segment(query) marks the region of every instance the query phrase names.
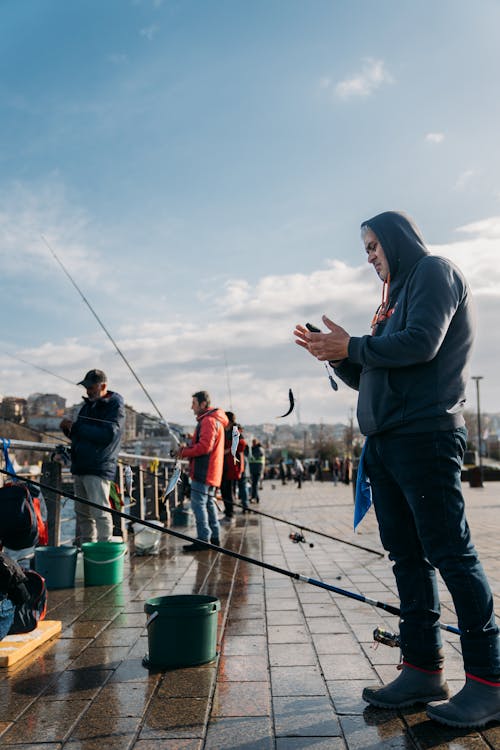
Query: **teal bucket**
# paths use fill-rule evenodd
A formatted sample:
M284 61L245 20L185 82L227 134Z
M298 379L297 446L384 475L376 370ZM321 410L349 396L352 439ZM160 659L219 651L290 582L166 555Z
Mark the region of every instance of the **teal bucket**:
M198 595L174 595L148 599L143 607L148 617L147 624L148 644L149 652L142 663L148 667L172 668L192 666L212 661L216 656L218 613L220 609L220 601L214 597Z
M48 589L57 589L74 587L75 581L75 574L77 558L77 548L74 546L42 546L35 548L35 569L45 580Z
M122 542L91 542L82 544L84 568L84 586L103 585L110 585L123 582L124 557L126 553L126 545Z

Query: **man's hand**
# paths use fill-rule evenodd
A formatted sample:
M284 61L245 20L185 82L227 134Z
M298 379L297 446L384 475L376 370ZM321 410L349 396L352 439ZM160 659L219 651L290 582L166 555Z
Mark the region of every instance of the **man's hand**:
M176 451L173 451L174 457L177 459L181 459L182 457L183 448L186 447L186 443L180 443L178 446Z
M307 330L304 326L297 324L294 333L296 339L296 343L306 349L315 357L321 361L339 361L345 359L348 355L348 346L350 338L349 334L342 328L329 319L325 314L322 317L323 322L330 332L328 333L313 333Z
M64 418L60 423L60 428L67 437L71 436L70 435L73 424L73 421L67 418Z

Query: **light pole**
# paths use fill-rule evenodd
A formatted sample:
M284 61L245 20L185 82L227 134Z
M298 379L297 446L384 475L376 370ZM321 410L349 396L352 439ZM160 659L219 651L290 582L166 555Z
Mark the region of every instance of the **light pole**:
M480 393L479 382L484 376L472 376L472 380L474 380L476 384L477 410L477 421L478 443L479 464L480 482L480 486L483 487L483 471L482 462L481 439L481 422L480 399Z

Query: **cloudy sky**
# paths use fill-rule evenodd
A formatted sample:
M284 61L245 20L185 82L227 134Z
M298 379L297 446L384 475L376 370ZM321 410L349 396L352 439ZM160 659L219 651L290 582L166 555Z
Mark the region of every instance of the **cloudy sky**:
M498 96L500 5L497 1L423 0L311 0L2 0L0 7L0 287L2 303L0 394L25 396L34 392L58 392L74 404L82 389L35 368L34 364L76 383L90 367L101 367L131 406L152 411L141 390L46 246L57 254L118 343L167 420L190 423L190 393L208 387L215 403L234 410L242 423L273 422L286 408L291 386L299 407L287 421L345 421L355 405L355 394L344 387L331 392L323 366L293 344L292 330L296 322L319 322L324 311L354 335L366 334L380 295L380 284L366 262L359 236L359 222L385 209L404 209L416 218L432 251L453 258L467 274L478 304L479 330L472 375L482 375L481 398L483 410L500 411L497 367L500 338L500 100ZM468 392L470 409L476 409L473 383Z

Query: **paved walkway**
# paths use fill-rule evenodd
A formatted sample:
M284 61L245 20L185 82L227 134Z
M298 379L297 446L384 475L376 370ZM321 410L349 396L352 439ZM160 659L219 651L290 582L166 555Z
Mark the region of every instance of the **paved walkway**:
M423 711L411 709L399 713L368 708L360 699L363 685L393 679L400 652L382 645L373 649L372 630L379 624L396 631L398 619L371 606L212 551L182 554L180 539L165 536L160 557L127 557L124 583L109 587L85 587L80 579L74 589L50 592L50 618L63 620L63 634L14 668L0 670L0 746L20 750L193 750L413 750L482 750L500 748L500 725L492 725L482 732L446 729L428 720ZM314 534L306 534L306 543L296 544L289 539L290 526L255 514L239 517L223 536L224 545L251 557L398 606L389 561L376 555ZM209 665L166 671L148 671L141 664L148 647L143 604L148 597L200 593L217 596L221 602L219 629L220 656ZM266 482L258 509L293 520L363 546L380 550L373 513L364 520L361 534L352 534L352 488L305 482L302 489ZM471 528L500 605L500 552L497 539L500 485L492 483L481 489L466 488ZM454 690L463 683L458 637L444 633L448 678ZM443 590L443 621L456 624L449 597Z

